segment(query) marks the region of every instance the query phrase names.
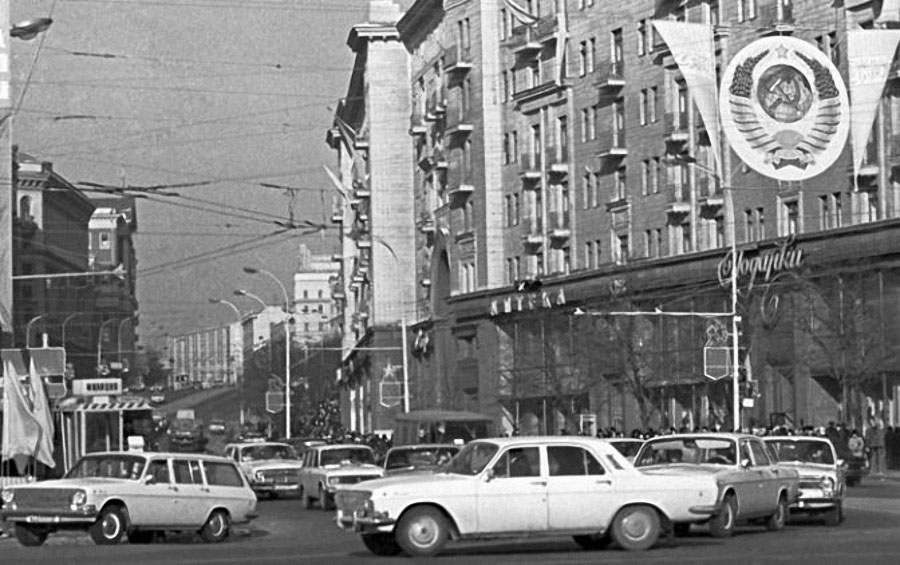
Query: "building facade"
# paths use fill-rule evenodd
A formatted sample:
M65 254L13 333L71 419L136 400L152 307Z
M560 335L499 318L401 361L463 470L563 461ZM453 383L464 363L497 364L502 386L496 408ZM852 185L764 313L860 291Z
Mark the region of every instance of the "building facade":
M318 341L335 332L336 307L331 295L331 288L338 274L338 268L330 255L313 255L305 244L300 245L298 266L293 276L294 320L292 335L293 341L300 344Z
M714 358L731 345L730 248L736 247L741 270L738 286L741 423L749 427L784 422L819 426L831 420L859 421L864 413L882 413L896 424L897 349L891 337L897 305L896 239L900 213L895 176L896 72L890 75L862 167L854 175L849 144L832 167L807 181L781 182L756 174L722 141L721 174L717 172L712 143L679 67L652 24L657 19L712 24L717 68L724 69L739 50L762 37L793 36L819 48L849 81L845 30L894 25L876 2L845 3L839 8L821 0L690 1L468 1L418 0L393 27L407 52L409 95L407 163L413 173L405 198L415 203L415 267L404 273L418 300L406 322L411 405L477 410L494 416L502 432L543 433L612 427L731 427L734 395L732 369ZM342 369L350 387L376 394L381 373L345 363ZM369 137L367 180L374 187L380 179L372 167L385 147ZM362 77L352 80L348 99L378 97ZM357 295L379 297L378 280L364 279ZM355 73L382 76L363 58ZM386 268L384 260L375 255L368 272ZM348 298L345 320L360 309ZM382 194L373 188L368 203L376 207ZM773 266L763 274L753 271L755 263ZM346 342L347 360L353 360L354 343ZM371 218L371 232L387 227Z

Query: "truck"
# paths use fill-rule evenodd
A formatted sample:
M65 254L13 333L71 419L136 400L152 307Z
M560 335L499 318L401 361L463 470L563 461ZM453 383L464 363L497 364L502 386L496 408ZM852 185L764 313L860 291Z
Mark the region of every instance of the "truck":
M203 452L208 442L208 438L206 438L202 420L197 419L193 409L180 409L176 411L175 418L170 425L168 431L169 449L173 452Z

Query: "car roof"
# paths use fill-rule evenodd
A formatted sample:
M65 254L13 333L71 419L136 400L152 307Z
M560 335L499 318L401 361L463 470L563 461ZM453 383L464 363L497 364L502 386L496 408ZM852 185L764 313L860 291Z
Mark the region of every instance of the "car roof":
M226 448L232 447L236 447L263 446L284 446L291 447L289 444L280 442L260 441L256 442L252 441L245 442L237 442L226 444Z
M817 436L810 436L806 435L796 436L781 435L779 436L765 436L761 438L765 441L775 440L782 441L817 441L831 444L832 443L829 438Z
M597 438L603 441L609 443L643 443L647 440L635 438Z
M449 448L458 450L461 446L447 443L429 443L425 444L411 444L399 446L395 446L389 449L388 452L399 450L415 450L438 449L442 449Z
M223 461L233 463L231 459L222 456L209 454L176 452L122 451L111 451L107 452L97 452L85 454L83 458L93 457L116 456L143 456L148 459L185 458L189 458L213 461Z
M316 445L310 446L310 449L326 450L329 449L359 448L371 450L373 449L369 446L364 444L349 443L344 444L334 444Z
M589 436L565 435L563 436L522 436L491 438L486 438L474 440L468 443L473 443L488 442L496 444L501 448L522 445L546 445L569 444L575 444L595 446L603 446L599 449L615 450L610 444L598 438Z
M757 439L763 439L758 436L744 433L722 432L700 432L696 433L686 433L668 434L655 436L644 441L648 442L656 440L691 438L728 439L732 440L756 438Z

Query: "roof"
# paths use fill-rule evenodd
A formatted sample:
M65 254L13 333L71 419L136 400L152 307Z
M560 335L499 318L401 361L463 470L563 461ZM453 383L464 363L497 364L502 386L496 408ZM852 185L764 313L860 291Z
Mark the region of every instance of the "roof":
M402 413L395 416L396 420L402 422L419 422L442 421L448 422L465 421L492 421L492 418L485 415L473 412L461 411L437 410L420 410L406 413Z
M590 436L566 435L559 436L520 436L508 437L486 438L473 440L468 444L480 442L488 442L496 444L503 448L509 446L541 444L539 445L570 444L593 445L591 446L603 445L606 449L615 450L610 444L602 439Z

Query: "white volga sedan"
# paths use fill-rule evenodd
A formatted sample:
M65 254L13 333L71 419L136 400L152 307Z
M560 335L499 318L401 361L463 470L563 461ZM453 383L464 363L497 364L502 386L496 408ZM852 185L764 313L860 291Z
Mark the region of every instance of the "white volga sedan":
M570 535L585 549L601 548L613 541L627 550L644 550L654 545L663 530L670 530L676 524L706 521L719 510L717 483L707 476L684 477L677 481L646 475L635 469L614 447L596 438L573 436L523 437L479 440L467 444L441 471L432 474L408 475L374 480L340 489L336 496L338 526L360 534L367 549L378 555L394 555L404 552L417 557L437 554L449 539L484 539L506 537L532 537L540 535Z

